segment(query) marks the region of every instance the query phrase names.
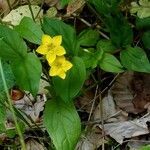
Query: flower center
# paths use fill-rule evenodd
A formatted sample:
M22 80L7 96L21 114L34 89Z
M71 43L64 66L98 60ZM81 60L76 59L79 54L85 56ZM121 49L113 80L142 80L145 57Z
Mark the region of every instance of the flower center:
M51 43L51 44L48 45L49 50L50 49L54 49L56 46L55 45Z

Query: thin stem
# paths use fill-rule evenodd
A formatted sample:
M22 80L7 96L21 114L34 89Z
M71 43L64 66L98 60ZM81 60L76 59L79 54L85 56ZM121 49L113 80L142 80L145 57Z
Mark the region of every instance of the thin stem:
M35 19L39 17L38 16L40 13L44 4L45 0L42 0L42 2L39 10L36 16L35 15Z
M101 91L100 92L99 99L100 103L99 101L100 115L102 128L102 150L105 150L105 138L104 125L103 111L103 104L102 100Z
M23 136L20 129L19 125L17 121L17 117L16 117L12 102L12 99L11 101L8 89L6 82L5 77L3 70L1 59L0 60L0 72L2 79L3 84L6 95L8 99L8 102L10 110L12 113L12 114L15 124L16 129L18 134L20 138L20 142L22 147L22 150L26 150L26 149Z
M33 13L31 4L30 0L26 0L28 1L29 10L30 10L33 21L35 21L34 13Z

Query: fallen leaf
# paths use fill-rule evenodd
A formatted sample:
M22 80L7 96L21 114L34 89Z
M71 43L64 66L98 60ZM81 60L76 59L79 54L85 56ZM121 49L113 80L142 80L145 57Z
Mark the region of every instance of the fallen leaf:
M29 140L25 143L26 145L26 150L45 150L45 147L41 144L35 140L33 139L27 139Z
M19 24L21 20L24 16L32 18L31 12L28 5L23 5L25 6L21 6L16 9L12 10L9 14L2 19L2 21L11 23L11 24L15 26ZM36 5L32 5L31 7L35 18L38 13L40 9L40 7ZM41 19L43 15L43 11L40 11L40 15L39 13L37 20L36 18L37 22L40 17Z
M104 124L104 130L106 135L110 135L113 138L119 143L122 144L124 139L126 138L130 138L135 137L141 135L148 134L149 132L146 122L148 122L150 119L150 115L146 116L148 117L138 119L131 121L127 121L115 123ZM102 129L101 125L100 126Z
M65 15L70 15L76 12L77 11L82 10L83 7L85 3L85 0L73 0L68 4L67 9L67 14Z
M76 105L75 103L76 107L77 107L81 110L83 110L88 113L90 113L91 107L91 105L94 99L94 92L92 91L86 91L83 95L78 98L79 99L75 101ZM95 110L95 105L94 108Z
M40 116L39 117L40 113L41 112L44 110L44 106L46 101L46 98L45 94L38 95L36 99L36 102L34 103L33 104L34 100L34 99L31 94L28 94L26 93L23 98L17 101L14 101L14 106L22 111L32 118L33 121L35 122L39 122Z
M102 100L102 110L103 108L102 113L103 111L102 116L103 120L108 121L108 122L113 120L113 121L117 121L117 118L110 118L117 113L117 112L116 108L115 103L111 94L109 90L108 95L105 96ZM94 113L93 115L93 119L96 120L100 120L101 122L101 118L100 103L96 108Z
M132 84L134 76L134 72L126 72L122 74L118 77L113 86L111 89L112 94L117 106L121 109L127 112L127 113L131 113L136 114L142 111L139 111L141 110L136 109L133 103L134 94L135 92L133 91Z
M131 141L128 142L127 146L128 146L130 150L143 150L141 148L146 145L150 144L150 142L147 138L146 140L146 137L140 137L138 138L132 138ZM146 149L145 148L145 150L146 150ZM147 150L148 150L148 149L147 148Z
M52 6L56 5L59 1L60 0L45 0L45 3L50 6Z
M131 10L130 11L132 14L137 13L137 15L139 18L143 18L150 17L150 1L148 0L139 0L139 3L135 2L132 2L131 5Z
M48 87L50 86L48 82L47 81L43 79L40 79L39 89L38 94L48 94L48 90L45 88ZM42 78L43 77L46 79L46 76L42 74Z
M107 143L108 142L107 139L103 140L103 138L102 133L99 127L95 126L93 126L93 128L89 131L88 131L87 135L81 138L81 139L78 143L75 150L95 150L99 148L103 143Z

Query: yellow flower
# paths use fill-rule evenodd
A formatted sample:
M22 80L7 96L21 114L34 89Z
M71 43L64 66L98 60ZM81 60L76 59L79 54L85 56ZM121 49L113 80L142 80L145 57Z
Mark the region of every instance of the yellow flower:
M65 49L61 46L62 41L62 37L61 35L57 36L54 36L53 38L48 35L45 35L45 33L42 37L42 41L41 45L37 48L36 52L37 52L43 55L46 55L46 59L48 60L49 64L53 63L56 58L56 56L61 56L65 54L66 53Z
M66 75L66 73L73 65L72 66L71 62L67 61L65 57L63 56L58 56L55 60L51 65L51 70L50 68L49 75L52 76L58 76L63 79L65 79Z

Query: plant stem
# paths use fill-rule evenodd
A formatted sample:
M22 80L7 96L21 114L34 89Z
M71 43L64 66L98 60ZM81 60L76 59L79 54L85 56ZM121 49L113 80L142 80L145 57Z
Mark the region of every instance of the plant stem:
M5 76L3 70L1 59L0 60L0 72L3 84L6 95L8 99L8 102L10 110L12 113L12 114L15 124L16 129L18 134L20 138L20 142L22 147L22 150L26 150L26 149L23 136L20 129L19 125L17 121L17 117L16 117L12 102L12 99L11 101L8 89L6 82Z
M34 13L33 13L30 0L27 0L28 4L31 14L33 21L35 21Z

